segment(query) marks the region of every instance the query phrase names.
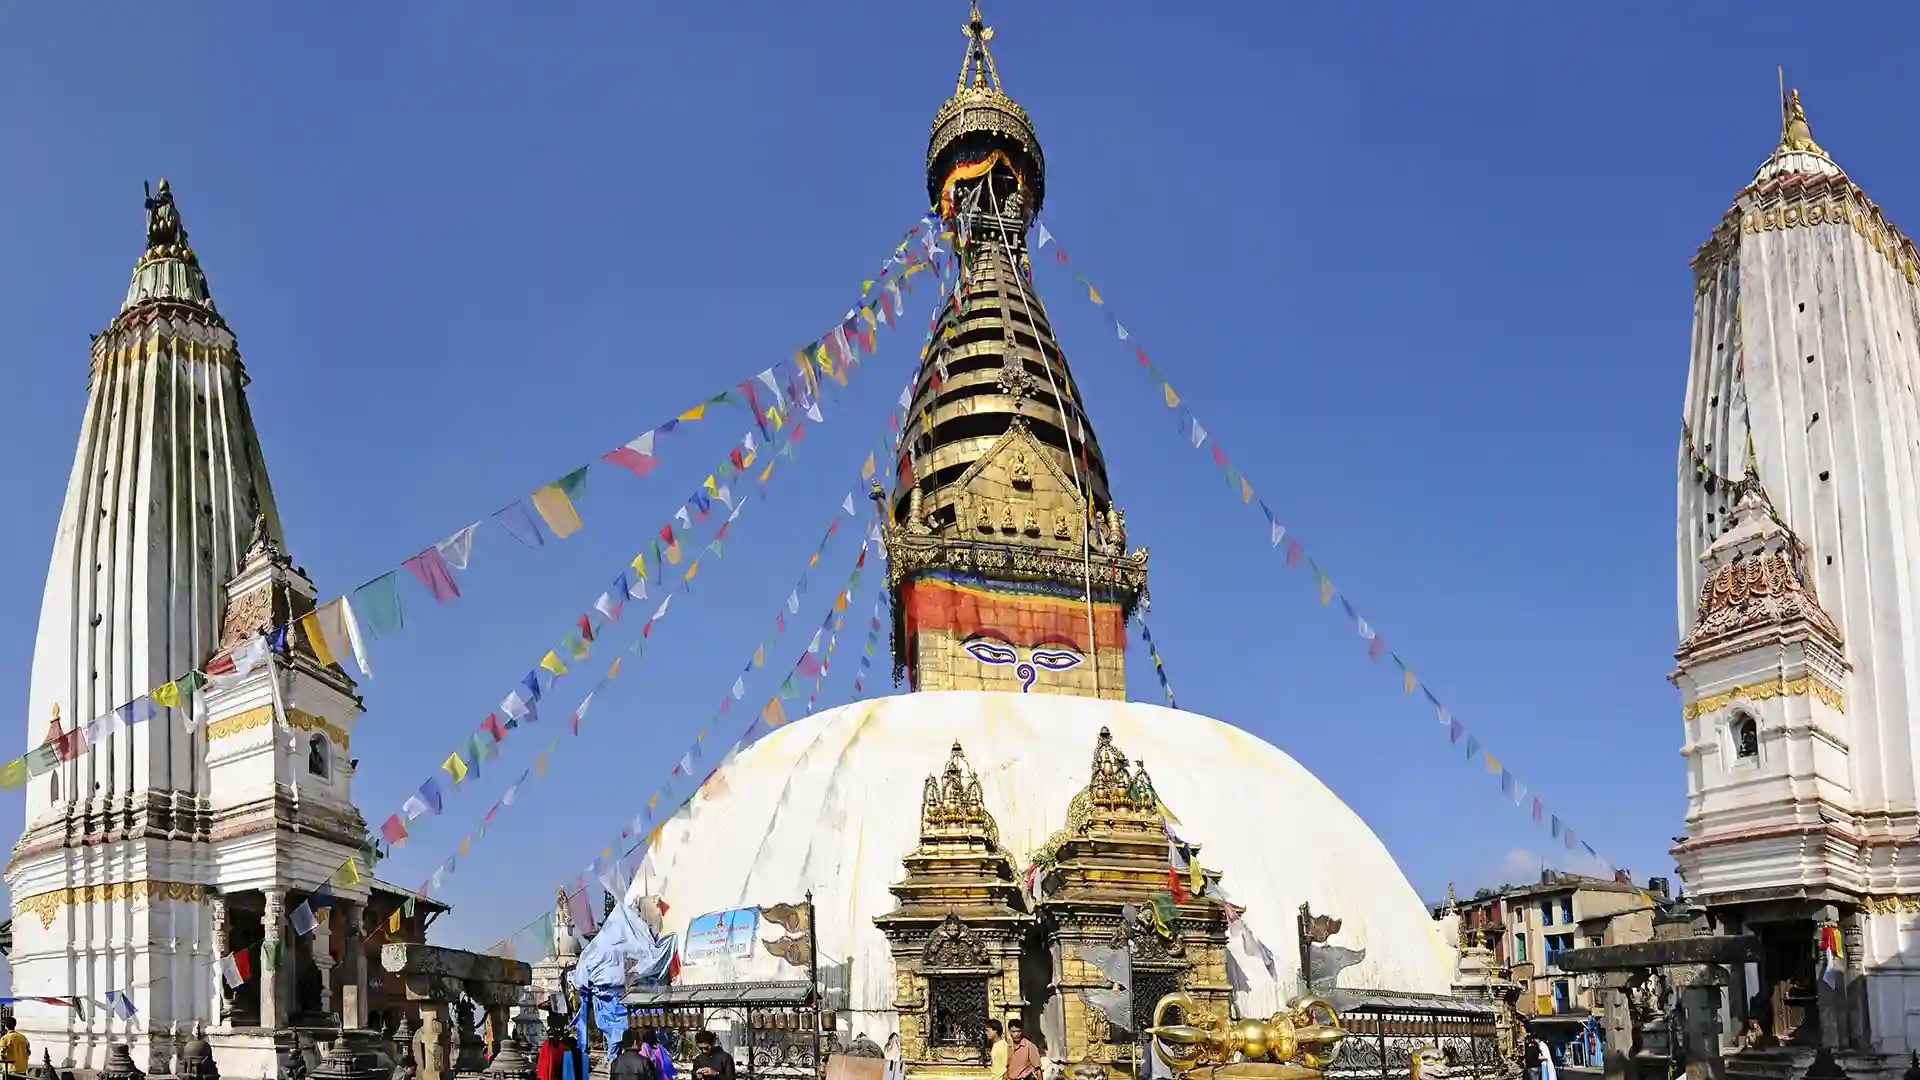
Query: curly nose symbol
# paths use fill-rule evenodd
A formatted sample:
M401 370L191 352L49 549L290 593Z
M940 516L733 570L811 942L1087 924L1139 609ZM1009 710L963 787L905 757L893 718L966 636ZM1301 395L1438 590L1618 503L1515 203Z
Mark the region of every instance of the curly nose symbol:
M1023 693L1029 692L1037 677L1037 671L1034 665L1028 662L1020 662L1015 669L1016 677L1020 679L1022 683Z

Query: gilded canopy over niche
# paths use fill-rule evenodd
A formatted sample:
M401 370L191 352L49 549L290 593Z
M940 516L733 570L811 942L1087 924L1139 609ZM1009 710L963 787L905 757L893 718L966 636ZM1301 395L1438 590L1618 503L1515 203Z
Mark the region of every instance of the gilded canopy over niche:
M990 954L984 942L957 915L949 914L929 937L922 955L923 963L927 969L944 970L985 968L992 965Z

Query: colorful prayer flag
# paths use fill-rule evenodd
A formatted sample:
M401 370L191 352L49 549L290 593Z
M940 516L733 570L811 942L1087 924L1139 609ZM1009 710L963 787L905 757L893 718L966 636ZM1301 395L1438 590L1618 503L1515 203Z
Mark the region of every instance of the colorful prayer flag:
M533 493L532 498L535 507L556 537L564 539L583 527L573 500L584 495L587 468L582 466L553 483L544 486Z
M603 459L626 468L643 478L659 463L653 453L654 431L648 431L625 445L603 455Z

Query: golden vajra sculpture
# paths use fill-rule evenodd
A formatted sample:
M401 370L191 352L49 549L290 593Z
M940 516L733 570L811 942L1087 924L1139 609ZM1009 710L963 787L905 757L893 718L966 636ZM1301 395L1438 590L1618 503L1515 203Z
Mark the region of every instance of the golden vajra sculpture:
M1274 1080L1316 1076L1336 1061L1346 1034L1329 1000L1305 996L1265 1021L1245 1020L1235 1024L1201 1011L1189 995L1175 992L1164 997L1155 1006L1151 1026L1146 1031L1160 1060L1178 1075L1197 1074L1227 1080L1237 1077ZM1166 1024L1172 1011L1178 1010L1182 1024Z

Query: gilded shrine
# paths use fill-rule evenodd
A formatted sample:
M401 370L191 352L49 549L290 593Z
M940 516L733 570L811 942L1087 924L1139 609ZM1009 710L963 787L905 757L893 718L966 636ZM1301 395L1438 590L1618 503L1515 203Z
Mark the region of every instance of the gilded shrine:
M915 1074L986 1076L982 1029L987 1018L1018 1019L1061 1059L1121 1076L1135 1072L1140 1031L1162 997L1179 992L1197 1007L1226 1015L1233 992L1227 971L1227 912L1215 894L1219 874L1198 869L1193 891L1169 892L1168 834L1160 801L1143 763L1129 761L1104 728L1096 741L1088 784L1071 801L1067 821L1047 843L1024 882L1000 840L977 777L957 742L943 772L927 779L920 819L920 844L905 859L895 910L874 920L888 939L894 962L902 1062Z

